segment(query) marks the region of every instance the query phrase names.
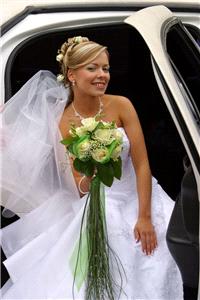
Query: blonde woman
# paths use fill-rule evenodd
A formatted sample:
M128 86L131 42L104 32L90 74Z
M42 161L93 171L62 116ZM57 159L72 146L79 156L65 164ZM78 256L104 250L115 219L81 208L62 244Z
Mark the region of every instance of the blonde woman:
M85 204L92 177L85 177L74 169L72 160L66 153L66 149L59 141L69 136L71 123L78 127L85 118L100 116L101 120L107 122L115 122L123 137L122 166L122 176L120 181L116 179L111 187L105 187L106 219L109 248L114 255L108 254L110 279L109 294L104 281L93 299L144 299L175 300L183 299L182 284L180 274L166 246L165 235L167 226L173 207L173 202L162 189L151 175L142 129L136 112L130 101L125 97L105 94L110 78L109 56L107 48L83 37L78 36L67 40L58 51L57 59L60 63L61 73L58 77L58 84L54 75L47 71L38 72L4 107L4 159L2 184L3 192L3 205L23 218L2 230L2 246L7 258L4 263L10 275L11 280L2 288L2 299L88 299L88 276L87 263L82 259L86 273L80 268L75 274L72 264L75 249L79 242L81 225Z

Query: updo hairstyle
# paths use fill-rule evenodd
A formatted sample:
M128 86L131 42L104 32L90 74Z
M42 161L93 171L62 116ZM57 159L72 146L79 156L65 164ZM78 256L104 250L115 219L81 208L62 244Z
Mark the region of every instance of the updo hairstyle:
M91 41L86 37L76 36L78 37L68 38L67 42L65 42L60 46L62 47L58 50L58 54L55 59L59 62L61 74L60 73L57 77L58 81L62 81L64 85L69 87L71 92L71 101L73 97L72 83L68 80L67 73L69 69L77 69L89 63L95 59L98 55L104 51L106 51L107 55L109 56L107 49L107 47L101 45L95 42Z

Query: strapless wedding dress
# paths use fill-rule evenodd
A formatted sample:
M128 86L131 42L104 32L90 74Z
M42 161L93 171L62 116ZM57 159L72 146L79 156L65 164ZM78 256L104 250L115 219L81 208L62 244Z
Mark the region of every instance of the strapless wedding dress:
M66 182L66 188L54 191L49 198L17 221L2 230L2 245L7 258L4 263L10 275L10 279L2 289L2 299L73 299L72 287L73 283L73 275L69 263L74 247L79 237L80 227L86 196L80 199L77 192L76 196L70 194L67 188L66 159L64 146L58 146L63 147L59 154L59 174ZM121 181L115 180L111 188L105 187L106 218L109 241L111 247L119 257L124 269L122 292L120 299L127 300L139 299L144 300L179 300L183 299L182 284L180 273L168 250L165 239L166 230L174 203L159 185L156 180L152 177L152 218L158 238L158 247L152 256L146 256L141 249L141 244L136 242L134 238L133 229L137 219L138 205L135 174L129 153L130 147L128 139L123 128L119 128L123 132L124 142L122 156L123 168ZM79 291L74 286L74 299L84 299L84 282ZM113 271L115 280L119 280L117 272Z
M62 299L71 300L74 294L75 299L84 299L84 281L79 291L73 284L73 276L70 263L74 248L79 238L81 220L87 195L80 199L71 170L69 161L66 155L64 146L60 143L61 137L58 127L59 121L62 115L69 97L69 90L62 85L58 85L55 75L48 71L38 71L6 104L3 109L3 124L0 147L3 155L2 166L2 176L0 183L2 205L20 216L19 220L1 230L1 244L7 259L4 263L11 277L1 290L2 299ZM120 128L124 135L124 145L122 155L123 169L121 181L115 180L111 188L105 188L106 216L109 244L118 256L123 266L121 300L147 300L178 300L183 299L181 276L177 267L166 246L165 234L174 203L161 188L153 177L152 180L152 216L158 240L158 247L153 256L147 256L142 253L141 245L134 240L133 229L137 219L138 209L138 203L134 170L129 153L130 147L128 139L124 130ZM112 271L115 281L120 283L118 272L113 267Z

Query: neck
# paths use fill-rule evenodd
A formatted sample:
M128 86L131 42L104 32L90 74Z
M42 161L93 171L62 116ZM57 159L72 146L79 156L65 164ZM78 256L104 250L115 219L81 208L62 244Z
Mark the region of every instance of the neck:
M101 97L89 96L88 95L82 96L78 96L74 95L73 103L77 111L81 114L91 114L95 113L99 109L100 101Z
M85 118L91 117L95 117L101 114L103 110L103 104L100 97L92 97L92 99L87 97L87 98L83 100L84 99L78 98L74 98L73 102L72 103L72 107L74 111L75 116L81 120L82 120ZM95 102L99 101L98 102L98 103Z

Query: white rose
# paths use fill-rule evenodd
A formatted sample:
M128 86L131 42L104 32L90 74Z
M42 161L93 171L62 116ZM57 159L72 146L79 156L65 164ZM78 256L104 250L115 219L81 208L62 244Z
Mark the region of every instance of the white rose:
M87 141L82 142L80 145L79 149L81 152L85 152L89 151L90 147L90 143L87 139Z
M115 139L121 143L122 143L123 137L123 135L121 131L116 129L113 131L113 135Z
M113 134L113 129L97 129L94 133L94 139L95 139L102 143L107 145L111 144L114 139Z
M111 157L114 161L118 159L121 153L122 149L122 145L118 145L112 152Z
M87 140L81 143L80 144L78 148L78 155L79 159L82 159L87 157L89 153L90 147L90 142Z
M104 162L104 160L108 157L109 153L108 149L106 148L96 148L98 149L94 149L91 153L93 159L98 162Z
M99 122L96 121L95 118L89 117L91 118L86 118L81 121L81 122L83 125L86 131L92 132L96 127L97 126Z
M110 122L101 121L101 122L104 126L105 129L108 129L113 128L113 124L114 123Z
M86 134L87 130L82 126L78 127L76 129L76 134L80 137Z

